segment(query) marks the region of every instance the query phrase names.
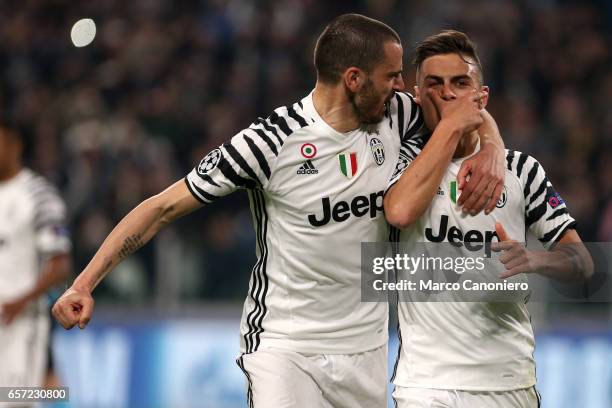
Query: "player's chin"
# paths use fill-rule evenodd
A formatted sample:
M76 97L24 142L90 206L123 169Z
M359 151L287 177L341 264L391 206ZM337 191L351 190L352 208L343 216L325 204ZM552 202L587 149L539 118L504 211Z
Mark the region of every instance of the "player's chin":
M384 104L380 110L375 114L371 116L370 124L375 124L381 122L384 118L388 108L388 104Z

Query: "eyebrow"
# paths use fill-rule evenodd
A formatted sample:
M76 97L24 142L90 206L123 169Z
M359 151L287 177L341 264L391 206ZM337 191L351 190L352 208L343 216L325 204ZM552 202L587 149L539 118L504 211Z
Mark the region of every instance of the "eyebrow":
M452 76L451 81L456 81L464 79L472 80L472 79L469 75L465 74L461 74L463 75ZM433 75L427 75L425 78L425 80L433 79L434 80L442 80L443 78L439 76Z

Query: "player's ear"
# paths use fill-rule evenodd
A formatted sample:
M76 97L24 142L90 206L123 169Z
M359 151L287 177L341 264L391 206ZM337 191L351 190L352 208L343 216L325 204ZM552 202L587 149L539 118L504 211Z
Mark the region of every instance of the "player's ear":
M414 98L416 103L420 105L421 103L420 89L419 88L416 84L414 87Z
M357 92L365 82L366 77L365 72L360 69L356 67L350 67L343 73L343 79L347 88L352 92Z
M487 106L489 94L489 87L487 86L482 86L480 90L481 93L483 93L481 110L482 109L483 109Z

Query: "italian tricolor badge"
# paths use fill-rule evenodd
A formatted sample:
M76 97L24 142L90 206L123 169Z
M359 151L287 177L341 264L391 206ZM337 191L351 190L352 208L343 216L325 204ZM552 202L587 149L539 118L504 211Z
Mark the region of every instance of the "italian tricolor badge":
M345 153L339 154L339 158L340 170L344 176L350 179L356 174L357 170L357 157L356 153L352 152L350 153Z
M457 185L456 181L451 181L450 184L450 198L453 203L456 204L457 200Z

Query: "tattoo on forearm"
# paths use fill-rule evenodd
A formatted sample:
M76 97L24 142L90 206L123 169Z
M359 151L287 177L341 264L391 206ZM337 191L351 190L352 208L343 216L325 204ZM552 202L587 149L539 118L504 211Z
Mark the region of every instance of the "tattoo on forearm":
M138 233L126 238L122 247L119 253L120 260L123 260L143 246L142 239L142 234Z

